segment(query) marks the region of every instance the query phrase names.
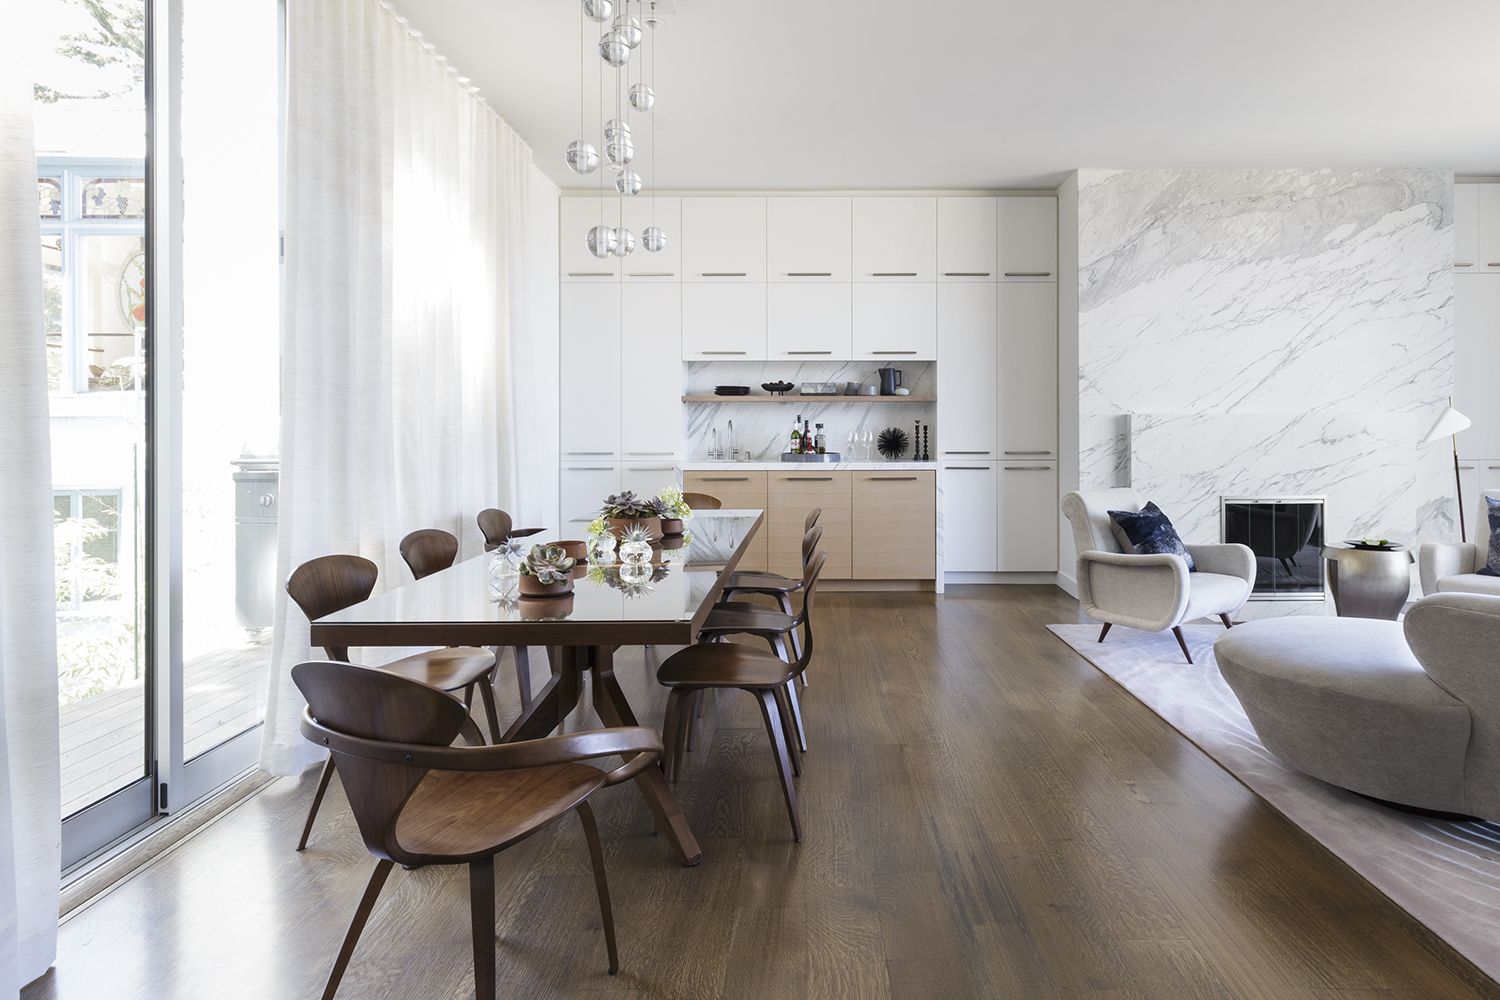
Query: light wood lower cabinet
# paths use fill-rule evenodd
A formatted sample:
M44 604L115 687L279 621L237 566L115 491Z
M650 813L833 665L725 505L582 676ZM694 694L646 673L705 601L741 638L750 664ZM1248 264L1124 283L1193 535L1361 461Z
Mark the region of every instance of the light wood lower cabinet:
M689 471L684 473L684 491L707 494L720 500L724 508L767 510L767 473L763 471ZM769 567L767 558L769 531L769 523L763 523L741 560L740 568L745 570L766 571Z
M846 472L807 472L787 473L767 472L767 533L769 541L768 559L770 571L793 577L801 576L801 544L806 516L815 508L823 509L819 523L823 530L819 548L829 556L822 577L831 580L849 579L851 575L851 474Z
M908 472L852 472L853 534L853 578L863 580L929 580L936 576L935 535L936 502L935 473L922 471Z

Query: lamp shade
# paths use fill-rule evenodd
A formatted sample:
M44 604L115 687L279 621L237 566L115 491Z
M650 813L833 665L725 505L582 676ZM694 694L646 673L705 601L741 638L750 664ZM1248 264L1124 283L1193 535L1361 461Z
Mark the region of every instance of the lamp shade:
M1426 445L1451 436L1470 427L1473 422L1449 404L1439 416L1431 429L1421 441L1420 445Z

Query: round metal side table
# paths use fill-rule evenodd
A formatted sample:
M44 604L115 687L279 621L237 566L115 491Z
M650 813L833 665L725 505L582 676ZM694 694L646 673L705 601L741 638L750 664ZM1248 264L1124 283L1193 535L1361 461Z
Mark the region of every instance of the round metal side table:
M1338 616L1391 620L1396 620L1410 594L1411 584L1409 568L1414 561L1411 551L1405 548L1389 550L1358 549L1351 546L1332 544L1323 546L1321 554L1327 561L1327 580Z

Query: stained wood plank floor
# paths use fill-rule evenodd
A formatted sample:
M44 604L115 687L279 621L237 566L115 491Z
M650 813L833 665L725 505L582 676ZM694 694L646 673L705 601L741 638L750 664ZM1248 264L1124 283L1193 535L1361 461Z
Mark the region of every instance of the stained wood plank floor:
M1077 620L1077 605L1053 587L954 587L947 595L835 594L821 598L812 685L804 700L812 743L801 784L805 843L792 845L758 714L746 695L710 701L679 795L705 850L701 867L677 867L631 786L611 789L597 799L621 943L621 974L609 978L583 837L572 816L502 856L497 867L501 997L736 998L1097 998L1257 997L1281 999L1500 997L1500 989L1140 704L1043 630L1047 623ZM22 994L25 999L316 997L373 863L364 852L335 782L308 852L292 851L316 774L275 783L65 923L57 969ZM396 870L367 930L339 996L441 1000L472 996L466 877L460 869ZM617 669L634 704L656 725L665 699L647 670L660 654L622 649Z

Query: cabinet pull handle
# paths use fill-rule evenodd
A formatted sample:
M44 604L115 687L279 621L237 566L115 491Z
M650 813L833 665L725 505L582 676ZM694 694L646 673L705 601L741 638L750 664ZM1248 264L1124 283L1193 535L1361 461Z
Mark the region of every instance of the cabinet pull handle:
M919 478L914 475L909 476L866 476L867 481L915 481Z
M628 276L635 277L670 277L674 276L675 272L628 272Z
M877 355L914 355L919 352L915 350L875 350L870 353Z
M1500 267L1500 262L1490 262L1486 266L1494 268Z
M946 471L988 471L988 466L960 466L950 465L944 467Z
M613 272L568 272L568 277L613 277Z
M1492 471L1496 470L1500 470L1500 465L1491 465L1487 468Z
M1454 267L1470 267L1474 266L1473 262L1455 262Z
M627 452L628 455L639 457L663 457L672 456L674 453L670 451L651 451L647 452Z
M870 276L879 277L918 277L917 272L872 272Z
M615 453L611 451L571 451L566 453L571 456L591 457L602 456L611 456Z
M1050 467L1046 466L1004 466L1004 471L1050 471Z
M784 352L789 355L830 355L834 352L827 350L795 350Z
M1047 272L1004 272L1004 276L1009 277L1049 277L1053 273L1049 271Z
M1461 471L1473 471L1476 467L1472 465L1461 465L1459 467Z
M942 453L952 455L988 455L992 453L987 450L949 450Z
M731 355L742 356L747 352L741 350L737 351L709 350L709 351L698 352L705 355Z
M739 482L748 481L749 477L744 476L732 477L711 477L705 476L699 478L704 482Z
M1052 454L1051 450L1006 450L1003 454L1018 456L1043 456Z
M986 277L991 276L991 272L944 272L944 276Z
M832 277L832 272L786 272L786 276L791 277Z
M809 476L793 477L783 477L784 481L791 482L811 482L832 481L834 477L830 476L814 477Z
M568 471L613 471L611 466L598 466L596 467L568 467Z
M634 467L627 467L627 471L635 472L656 471L675 471L675 467L668 465L658 465L656 466Z
M705 277L743 277L747 276L747 272L700 272L700 276Z

